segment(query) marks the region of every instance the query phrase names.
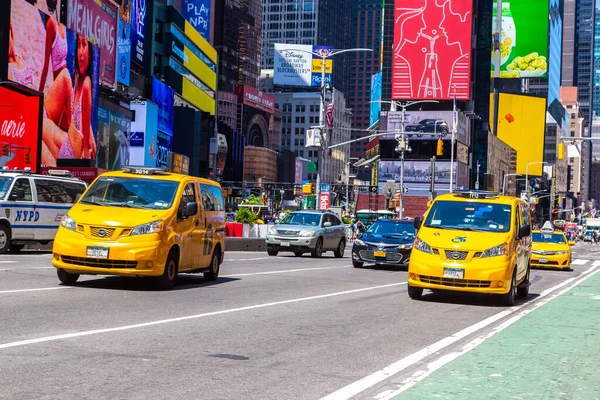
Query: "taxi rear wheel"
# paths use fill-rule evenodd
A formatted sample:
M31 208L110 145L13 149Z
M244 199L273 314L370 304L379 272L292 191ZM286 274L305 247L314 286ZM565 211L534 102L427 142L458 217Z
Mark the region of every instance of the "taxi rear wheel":
M58 270L57 268L57 275L59 279L63 284L68 285L72 285L76 283L80 276L80 274L76 274L70 273L68 272L63 269L59 268Z
M204 273L204 277L206 280L213 281L217 280L219 274L220 266L219 252L215 251L212 257L211 264L209 270L209 271Z
M172 251L168 257L165 266L164 270L162 275L158 278L157 283L159 287L164 290L169 290L174 288L176 283L178 271L178 261L176 256Z

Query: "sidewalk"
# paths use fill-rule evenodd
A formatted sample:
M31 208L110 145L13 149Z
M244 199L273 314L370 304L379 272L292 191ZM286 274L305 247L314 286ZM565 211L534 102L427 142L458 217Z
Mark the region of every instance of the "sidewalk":
M414 400L429 399L537 399L572 399L589 400L600 399L600 273L596 273L572 289L530 313L467 353L439 369L414 386L393 398Z

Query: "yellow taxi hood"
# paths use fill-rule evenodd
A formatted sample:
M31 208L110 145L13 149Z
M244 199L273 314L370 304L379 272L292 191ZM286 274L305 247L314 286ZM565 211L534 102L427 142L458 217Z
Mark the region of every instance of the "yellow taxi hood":
M488 249L508 242L511 236L510 232L493 232L471 231L444 229L440 229L428 227L421 227L417 235L420 239L428 244L433 248L450 249L460 249L478 251L484 251Z
M68 215L79 224L116 227L134 227L143 224L167 218L172 211L171 209L163 210L156 210L135 208L108 206L102 206L77 203L68 211Z
M536 241L532 242L532 250L556 251L566 250L569 248L569 245L566 243L560 244L554 243L534 242Z

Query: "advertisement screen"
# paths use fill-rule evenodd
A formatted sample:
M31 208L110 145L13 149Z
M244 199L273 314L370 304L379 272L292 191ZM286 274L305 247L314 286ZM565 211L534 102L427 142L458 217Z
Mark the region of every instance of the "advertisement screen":
M395 5L394 49L393 60L392 98L396 100L411 99L425 99L448 100L453 99L455 93L458 100L470 100L471 51L472 43L472 0L439 0L435 1L415 0L396 0Z
M274 84L286 86L307 86L320 87L322 70L321 71L322 59L318 55L331 53L332 47L290 44L275 44L274 67ZM326 62L325 70L326 74L326 83L331 83L332 59L328 58Z
M110 86L114 86L116 78L115 65L115 61L117 53L117 7L113 5L108 1L96 0L68 0L67 27L75 32L84 36L100 48L100 77L101 83Z
M445 139L450 139L450 135L452 127L452 111L406 111L404 116L405 128L405 132L408 132L407 137L411 140L431 140L432 135L440 134L445 135ZM380 123L380 129L384 131L389 131L402 130L402 112L398 111L381 112ZM381 137L387 139L393 139L395 134L392 134Z
M158 157L157 121L158 115L158 108L153 102L143 102L141 103L132 103L130 109L135 112L135 120L131 122L130 149L130 165L156 166Z
M261 91L248 85L242 85L239 89L239 101L245 105L264 111L270 114L274 113L275 105L275 98L270 94Z
M131 61L143 67L144 57L144 45L145 35L146 15L147 11L146 4L146 0L131 0L132 9L131 10L132 19L130 36L131 44Z
M184 0L183 9L183 16L200 34L206 41L210 41L210 0Z
M99 107L98 155L97 167L108 170L118 170L125 165L130 165L130 135L131 121L121 114Z
M407 196L427 196L430 190L432 175L432 163L428 161L404 161L404 187L408 189ZM378 183L380 188L388 181L394 181L398 184L400 180L402 161L380 161L378 169ZM437 161L435 164L435 191L439 193L442 192L449 192L450 184L450 162L446 161ZM457 166L455 161L454 168L454 183L456 183Z
M37 166L39 150L39 105L43 98L35 96L28 96L6 87L0 86L0 168L7 167L11 169L17 168L22 170L27 167L36 173L38 170Z
M117 35L117 56L116 69L117 81L125 86L129 86L130 82L131 46L132 6L133 0L122 0L119 12Z
M547 73L549 6L548 0L513 0L502 2L502 29L500 41L500 78L522 78L545 77ZM493 74L496 61L493 53L491 69ZM493 22L497 14L495 1L493 7ZM492 34L496 33L492 24Z
M173 130L174 95L174 90L154 77L152 80L152 100L158 107L158 130L162 131L172 136Z
M54 16L48 16L24 0L13 0L11 6L8 79L44 93L42 144L42 153L41 164L47 166L56 166L56 159L96 158L96 132L98 124L98 96L100 52L99 48L57 21Z
M371 92L370 101L371 99L370 108L370 127L379 119L379 115L381 110L382 88L382 72L372 75L371 80Z
M542 164L532 164L527 169L527 164L543 161L544 151L544 141L546 109L546 98L500 93L498 112L498 138L517 151L517 174L538 176L542 176ZM493 95L491 95L490 106L493 111Z
M169 163L168 156L169 153L172 149L172 136L158 130L157 135L157 154L156 167L168 168Z

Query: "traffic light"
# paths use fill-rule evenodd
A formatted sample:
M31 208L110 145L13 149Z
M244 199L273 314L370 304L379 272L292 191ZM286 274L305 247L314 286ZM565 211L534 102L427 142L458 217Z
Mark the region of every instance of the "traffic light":
M30 152L27 152L25 156L25 160L27 164L31 163L31 157Z
M437 144L437 148L436 155L439 156L443 156L444 152L444 145L443 140L439 139L438 138Z
M564 153L565 147L564 143L560 142L562 143L558 143L557 148L557 157L559 160L563 160L564 158Z
M303 184L302 189L302 194L312 194L313 192L313 187L312 183L305 183L307 184Z
M3 147L3 154L4 156L8 156L9 154L9 144L4 144Z

